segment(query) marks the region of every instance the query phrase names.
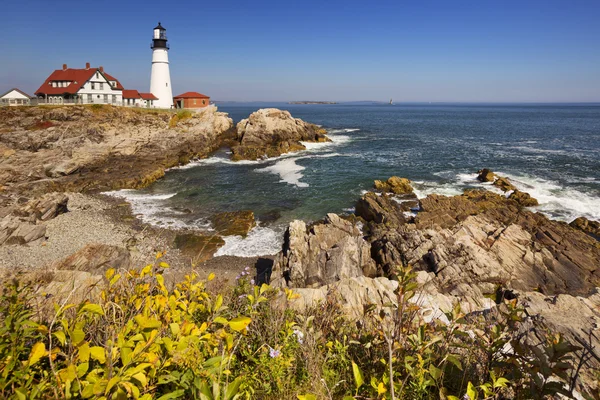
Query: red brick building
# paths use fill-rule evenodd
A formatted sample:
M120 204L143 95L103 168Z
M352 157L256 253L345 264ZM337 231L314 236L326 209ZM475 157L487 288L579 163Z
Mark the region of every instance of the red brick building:
M174 107L180 109L191 109L207 107L210 103L210 97L200 93L196 92L187 92L180 95L174 97Z

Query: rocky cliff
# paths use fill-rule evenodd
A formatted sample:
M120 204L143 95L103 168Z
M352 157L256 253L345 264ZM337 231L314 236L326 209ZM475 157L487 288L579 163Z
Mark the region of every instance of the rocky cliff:
M258 110L245 119L241 120L237 125L237 143L232 146L232 160L248 159L253 160L265 157L274 157L289 152L306 149L302 142L324 142L331 141L325 136L326 131L313 124L292 117L290 112L272 108Z
M91 191L141 187L150 183L163 175L165 169L185 162L194 157L206 155L221 145L221 140L226 133L233 133L233 122L226 114L218 112L216 107L211 107L200 113L179 116L171 112L106 106L0 108L0 182L5 192L35 194L53 191Z
M573 343L587 347L593 357L588 366L600 366L600 243L594 235L528 210L519 200L482 190L468 190L462 195L452 197L431 195L419 201L419 213L406 213L407 192L402 190L399 196L382 182L376 182L376 187L385 193L367 192L356 204L356 215L348 220L332 215L311 227L294 220L287 231L284 248L275 260L271 282L276 286L296 287L301 296L300 307L310 306L335 291L344 299L344 307L351 316L359 317L364 306L372 304L382 307L394 303L395 293L394 272L398 266L412 266L417 272L421 290L415 301L442 319L457 301L468 312L477 312L496 306L493 300L519 298L529 318L526 323L532 330L548 328L563 335ZM593 222L579 222L577 226L595 226Z

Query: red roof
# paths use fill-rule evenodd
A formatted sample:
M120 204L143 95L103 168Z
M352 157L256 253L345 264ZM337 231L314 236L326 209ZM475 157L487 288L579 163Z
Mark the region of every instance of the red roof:
M158 98L151 93L140 93L142 99L147 100L158 100Z
M140 93L136 90L126 90L124 89L122 93L123 97L123 99L138 99L142 97Z
M174 96L174 99L183 98L204 98L209 99L210 97L200 93L196 92L187 92L177 96Z
M79 89L97 72L99 72L103 74L107 80L117 82L116 90L123 90L123 87L117 79L99 70L99 68L79 69L67 68L69 69L63 70L64 69L55 70L45 81L35 93L37 95L41 94L46 95L76 94ZM72 83L66 87L52 87L51 82L53 81L68 81Z
M120 82L117 79L110 75L104 72L104 76L110 81L116 81L117 85L115 89L120 90L124 90L124 88Z

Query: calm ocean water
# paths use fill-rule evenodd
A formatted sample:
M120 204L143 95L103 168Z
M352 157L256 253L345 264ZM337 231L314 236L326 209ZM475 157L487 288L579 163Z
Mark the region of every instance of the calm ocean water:
M600 105L328 105L246 104L220 104L219 110L229 113L236 122L258 109L272 106L289 110L293 116L321 125L328 130L333 143L307 145L308 150L265 161L232 163L225 149L211 157L168 172L164 178L148 188L138 191L121 191L114 193L131 201L135 212L146 221L163 226L189 226L210 229L209 216L220 211L253 210L260 224L247 238L229 237L218 254L259 255L274 253L280 249L283 229L292 219L317 220L327 213L351 212L355 201L372 186L374 180L396 175L413 180L419 198L431 193L454 195L469 187L492 187L476 182L476 171L484 166L512 179L516 186L538 199L541 206L533 208L553 218L569 222L580 215L600 221Z

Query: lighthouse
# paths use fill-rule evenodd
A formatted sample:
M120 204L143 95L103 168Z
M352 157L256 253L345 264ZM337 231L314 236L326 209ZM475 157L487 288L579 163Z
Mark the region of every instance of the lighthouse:
M153 51L152 62L150 92L159 99L154 102L155 107L162 108L171 108L173 105L173 99L169 67L168 54L169 47L167 43L166 30L159 22L153 31L153 40L151 46Z

